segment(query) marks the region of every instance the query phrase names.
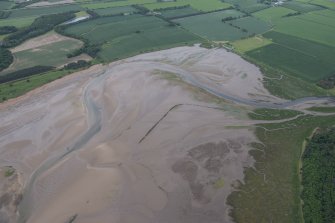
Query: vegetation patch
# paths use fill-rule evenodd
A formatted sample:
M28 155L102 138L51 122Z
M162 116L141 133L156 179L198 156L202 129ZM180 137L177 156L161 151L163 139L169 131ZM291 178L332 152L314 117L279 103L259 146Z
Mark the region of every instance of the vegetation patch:
M114 7L110 8L96 9L93 11L96 12L98 15L103 16L119 15L126 14L130 14L139 12L139 10L133 7L129 6L124 6L122 7Z
M255 161L254 167L246 169L244 182L238 186L237 191L233 192L228 198L228 203L234 207L231 214L235 222L302 222L302 216L300 194L299 162L301 155L303 142L307 136L311 134L316 127L327 127L335 124L335 116L316 117L307 115L308 116L302 116L294 120L278 123L257 125L256 130L256 134L261 143L253 143L254 150L249 153L254 157Z
M234 47L234 50L240 52L240 53L244 53L270 44L273 42L271 40L264 38L261 36L256 36L249 38L235 41L230 44Z
M7 75L0 76L0 84L9 82L15 80L20 79L31 76L35 74L43 73L54 69L54 67L48 66L33 66L35 67L31 67L6 74Z
M2 47L0 47L0 71L1 71L7 68L13 61L13 57L10 51L9 50Z
M57 25L74 18L75 17L74 13L70 12L65 13L55 14L54 14L38 17L29 27L21 29L18 31L4 38L3 43L2 41L3 46L8 47L14 47L20 44L26 40L43 34L51 30Z
M303 201L303 214L305 222L315 222L326 223L335 222L335 144L335 128L326 129L317 131L309 142L302 157L302 182L303 190L301 194L301 197Z
M271 109L262 108L260 109L256 109L252 112L248 114L251 119L256 120L278 120L292 118L302 114L304 113L297 111L293 110L289 110Z

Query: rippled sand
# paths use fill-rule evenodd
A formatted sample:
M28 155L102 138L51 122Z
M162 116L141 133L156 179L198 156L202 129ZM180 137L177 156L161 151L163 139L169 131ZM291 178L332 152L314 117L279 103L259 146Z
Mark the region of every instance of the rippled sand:
M181 47L169 50L146 54L113 63L107 66L95 66L87 70L56 81L15 100L10 101L0 106L0 166L12 166L21 173L25 188L22 201L19 208L19 222L40 223L67 222L74 218L75 222L124 223L177 223L230 222L226 198L237 183L243 179L243 168L252 165L253 161L248 154L251 142L255 141L250 123L245 114L246 107L221 100L207 92L216 92L240 99L266 101L279 100L269 95L262 85L262 76L258 68L244 61L240 57L221 49L209 50L197 47Z

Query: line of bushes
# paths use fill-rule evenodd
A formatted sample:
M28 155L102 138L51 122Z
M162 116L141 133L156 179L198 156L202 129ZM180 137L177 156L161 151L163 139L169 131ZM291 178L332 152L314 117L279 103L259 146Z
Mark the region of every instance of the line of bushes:
M32 67L20 70L11 73L5 74L7 75L0 76L0 84L3 83L5 83L19 79L20 79L31 76L33 75L42 73L55 69L55 67L49 66L36 66Z
M0 19L5 19L9 17L11 13L10 11L0 11Z
M13 56L9 50L2 47L0 47L0 71L4 70L5 69L10 66L10 65L13 61Z
M14 26L1 26L0 29L0 35L3 35L16 32L17 31L19 30Z

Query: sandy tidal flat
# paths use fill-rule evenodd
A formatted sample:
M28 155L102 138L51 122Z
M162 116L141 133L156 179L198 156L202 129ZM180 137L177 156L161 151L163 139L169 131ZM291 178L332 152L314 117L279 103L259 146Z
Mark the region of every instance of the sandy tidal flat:
M43 223L75 222L86 223L96 222L103 223L171 223L202 223L231 222L226 199L235 185L243 181L243 168L252 165L253 161L249 155L250 143L256 141L250 128L241 126L251 126L251 121L246 118L244 106L221 100L217 105L217 98L207 92L218 92L232 97L248 100L271 101L278 100L270 95L262 85L262 75L256 67L244 61L240 57L221 49L209 50L197 47L182 47L143 55L112 63L107 66L95 66L87 70L56 81L23 97L3 104L0 108L0 166L12 166L21 174L24 185L23 196L16 217L12 217L12 222Z

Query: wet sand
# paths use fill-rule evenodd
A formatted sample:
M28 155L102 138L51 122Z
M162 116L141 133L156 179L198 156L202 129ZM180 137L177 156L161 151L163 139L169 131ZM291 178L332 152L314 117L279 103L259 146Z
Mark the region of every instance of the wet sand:
M198 88L213 89L229 96L250 100L276 102L281 100L270 95L262 85L262 76L258 68L244 61L239 57L222 49L209 50L197 47L180 47L177 48L138 56L104 66L95 66L87 70L56 81L19 98L0 105L0 166L13 166L22 176L24 184L23 198L19 208L18 221L32 223L72 222L127 223L171 223L202 223L231 222L226 199L236 185L243 180L243 168L253 165L253 160L248 153L251 142L255 142L252 125L255 121L247 120L246 111L252 108L222 100Z

